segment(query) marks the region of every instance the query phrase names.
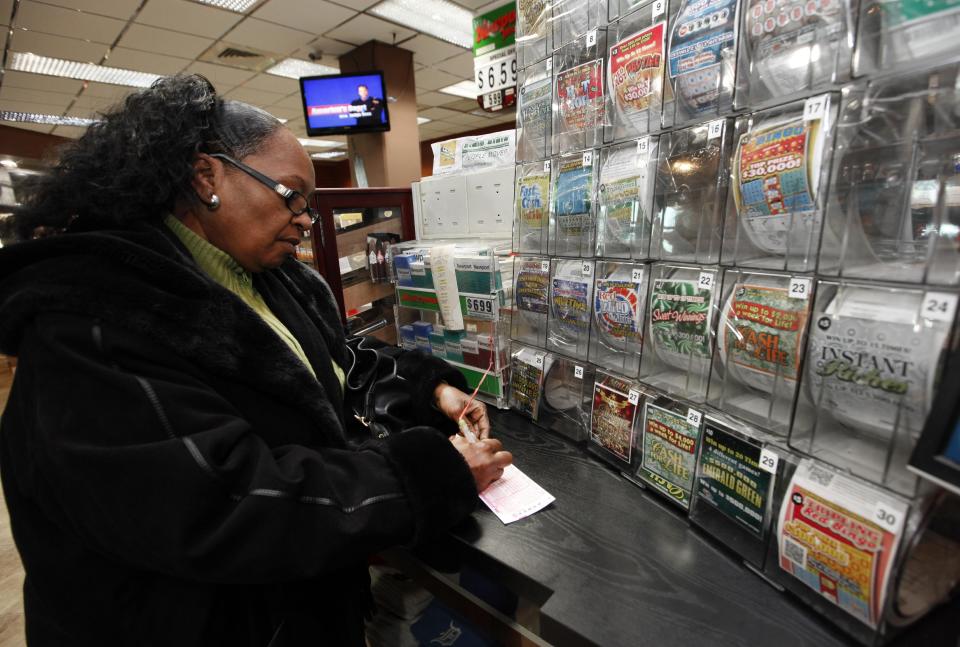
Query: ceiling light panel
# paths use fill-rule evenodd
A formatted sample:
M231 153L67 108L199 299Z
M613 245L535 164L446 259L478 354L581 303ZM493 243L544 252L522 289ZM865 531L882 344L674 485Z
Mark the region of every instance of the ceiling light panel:
M302 77L336 74L340 71L336 68L298 59L288 58L266 70L266 73L289 78L298 79Z
M191 0L194 2L238 13L244 13L257 3L260 0Z
M98 121L93 119L55 115L48 114L30 113L10 111L0 111L0 121L43 124L48 125L63 125L85 127L90 125Z
M475 82L471 80L465 80L455 84L439 89L439 92L462 97L469 99L476 99L478 94L478 90Z
M316 159L333 159L344 156L346 153L342 151L333 151L327 152L317 153L311 154L311 158Z
M471 12L447 0L386 0L371 8L367 12L385 19L430 35L463 48L471 48L473 44L473 17Z
M302 138L298 138L298 140L303 146L307 147L336 148L345 145L341 142L329 140L316 139Z
M109 67L92 64L40 56L30 53L14 52L8 68L12 70L57 77L143 88L148 87L160 77L159 75L118 68Z
M417 123L418 125L422 125L428 123L432 121L431 119L424 117L417 117Z

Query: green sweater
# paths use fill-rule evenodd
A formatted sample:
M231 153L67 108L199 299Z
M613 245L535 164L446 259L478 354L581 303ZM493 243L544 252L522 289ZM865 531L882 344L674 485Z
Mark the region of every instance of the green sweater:
M202 238L186 226L176 217L169 215L164 220L166 226L181 240L201 269L215 281L237 296L262 318L267 325L282 339L309 370L317 377L299 342L273 313L253 285L251 274L239 265L231 256ZM338 364L332 361L332 367L343 389L345 381L344 372Z

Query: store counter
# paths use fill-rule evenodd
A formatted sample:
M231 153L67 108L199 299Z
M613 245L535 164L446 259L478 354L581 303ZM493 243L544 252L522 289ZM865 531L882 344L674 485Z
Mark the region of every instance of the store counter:
M700 531L688 525L685 516L651 493L643 491L574 445L515 414L490 410L494 433L514 455L515 464L557 498L546 510L506 526L481 504L475 513L440 544L418 552L430 558L398 558L398 564L425 576L467 564L511 590L535 609L524 623L511 623L513 630L496 634L504 644L531 645L548 643L565 646L587 644L610 646L767 645L777 647L800 645L846 645L852 641L789 594L778 591ZM956 604L938 611L896 642L900 644L957 644ZM487 613L467 614L480 623L498 613L487 608Z

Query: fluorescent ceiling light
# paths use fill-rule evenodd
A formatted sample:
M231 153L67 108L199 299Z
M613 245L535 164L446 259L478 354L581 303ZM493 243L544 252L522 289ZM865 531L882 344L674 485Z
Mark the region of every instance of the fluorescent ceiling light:
M331 151L329 152L324 152L311 154L311 157L315 159L330 159L340 157L347 154L343 151Z
M193 0L194 2L239 13L244 13L260 0Z
M319 139L299 138L298 139L302 146L309 147L334 148L344 146L344 143L336 141Z
M111 84L143 88L148 87L161 77L159 75L118 68L40 56L30 53L13 52L9 69L23 72Z
M287 58L265 71L267 73L288 78L297 79L303 77L335 74L339 72L337 68L299 59L291 58Z
M428 123L432 121L431 119L424 117L417 117L417 123L418 125L422 125Z
M90 125L98 121L93 119L46 114L30 113L11 111L0 111L0 121L46 124L49 125L63 125L85 127Z
M368 10L369 13L399 24L436 37L442 40L467 49L473 47L473 16L471 12L447 0L386 0Z
M478 92L475 81L470 80L466 80L440 89L439 92L471 99L476 99Z

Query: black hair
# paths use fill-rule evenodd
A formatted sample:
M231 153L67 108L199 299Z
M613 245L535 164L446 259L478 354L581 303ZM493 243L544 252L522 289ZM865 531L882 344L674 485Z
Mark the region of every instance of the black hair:
M239 160L258 151L267 139L281 127L280 121L268 113L251 105L218 97L214 86L203 76L183 74L159 79L150 88L128 95L122 103L103 114L101 120L89 126L85 134L59 151L59 158L48 172L37 177L26 186L22 207L17 211L15 227L20 238L30 238L38 228L62 229L75 220L79 230L125 228L144 221L158 220L172 211L177 201L200 202L191 186L196 152L225 153Z
M369 87L365 84L362 83L357 86L358 91L360 87L366 88L369 92Z

